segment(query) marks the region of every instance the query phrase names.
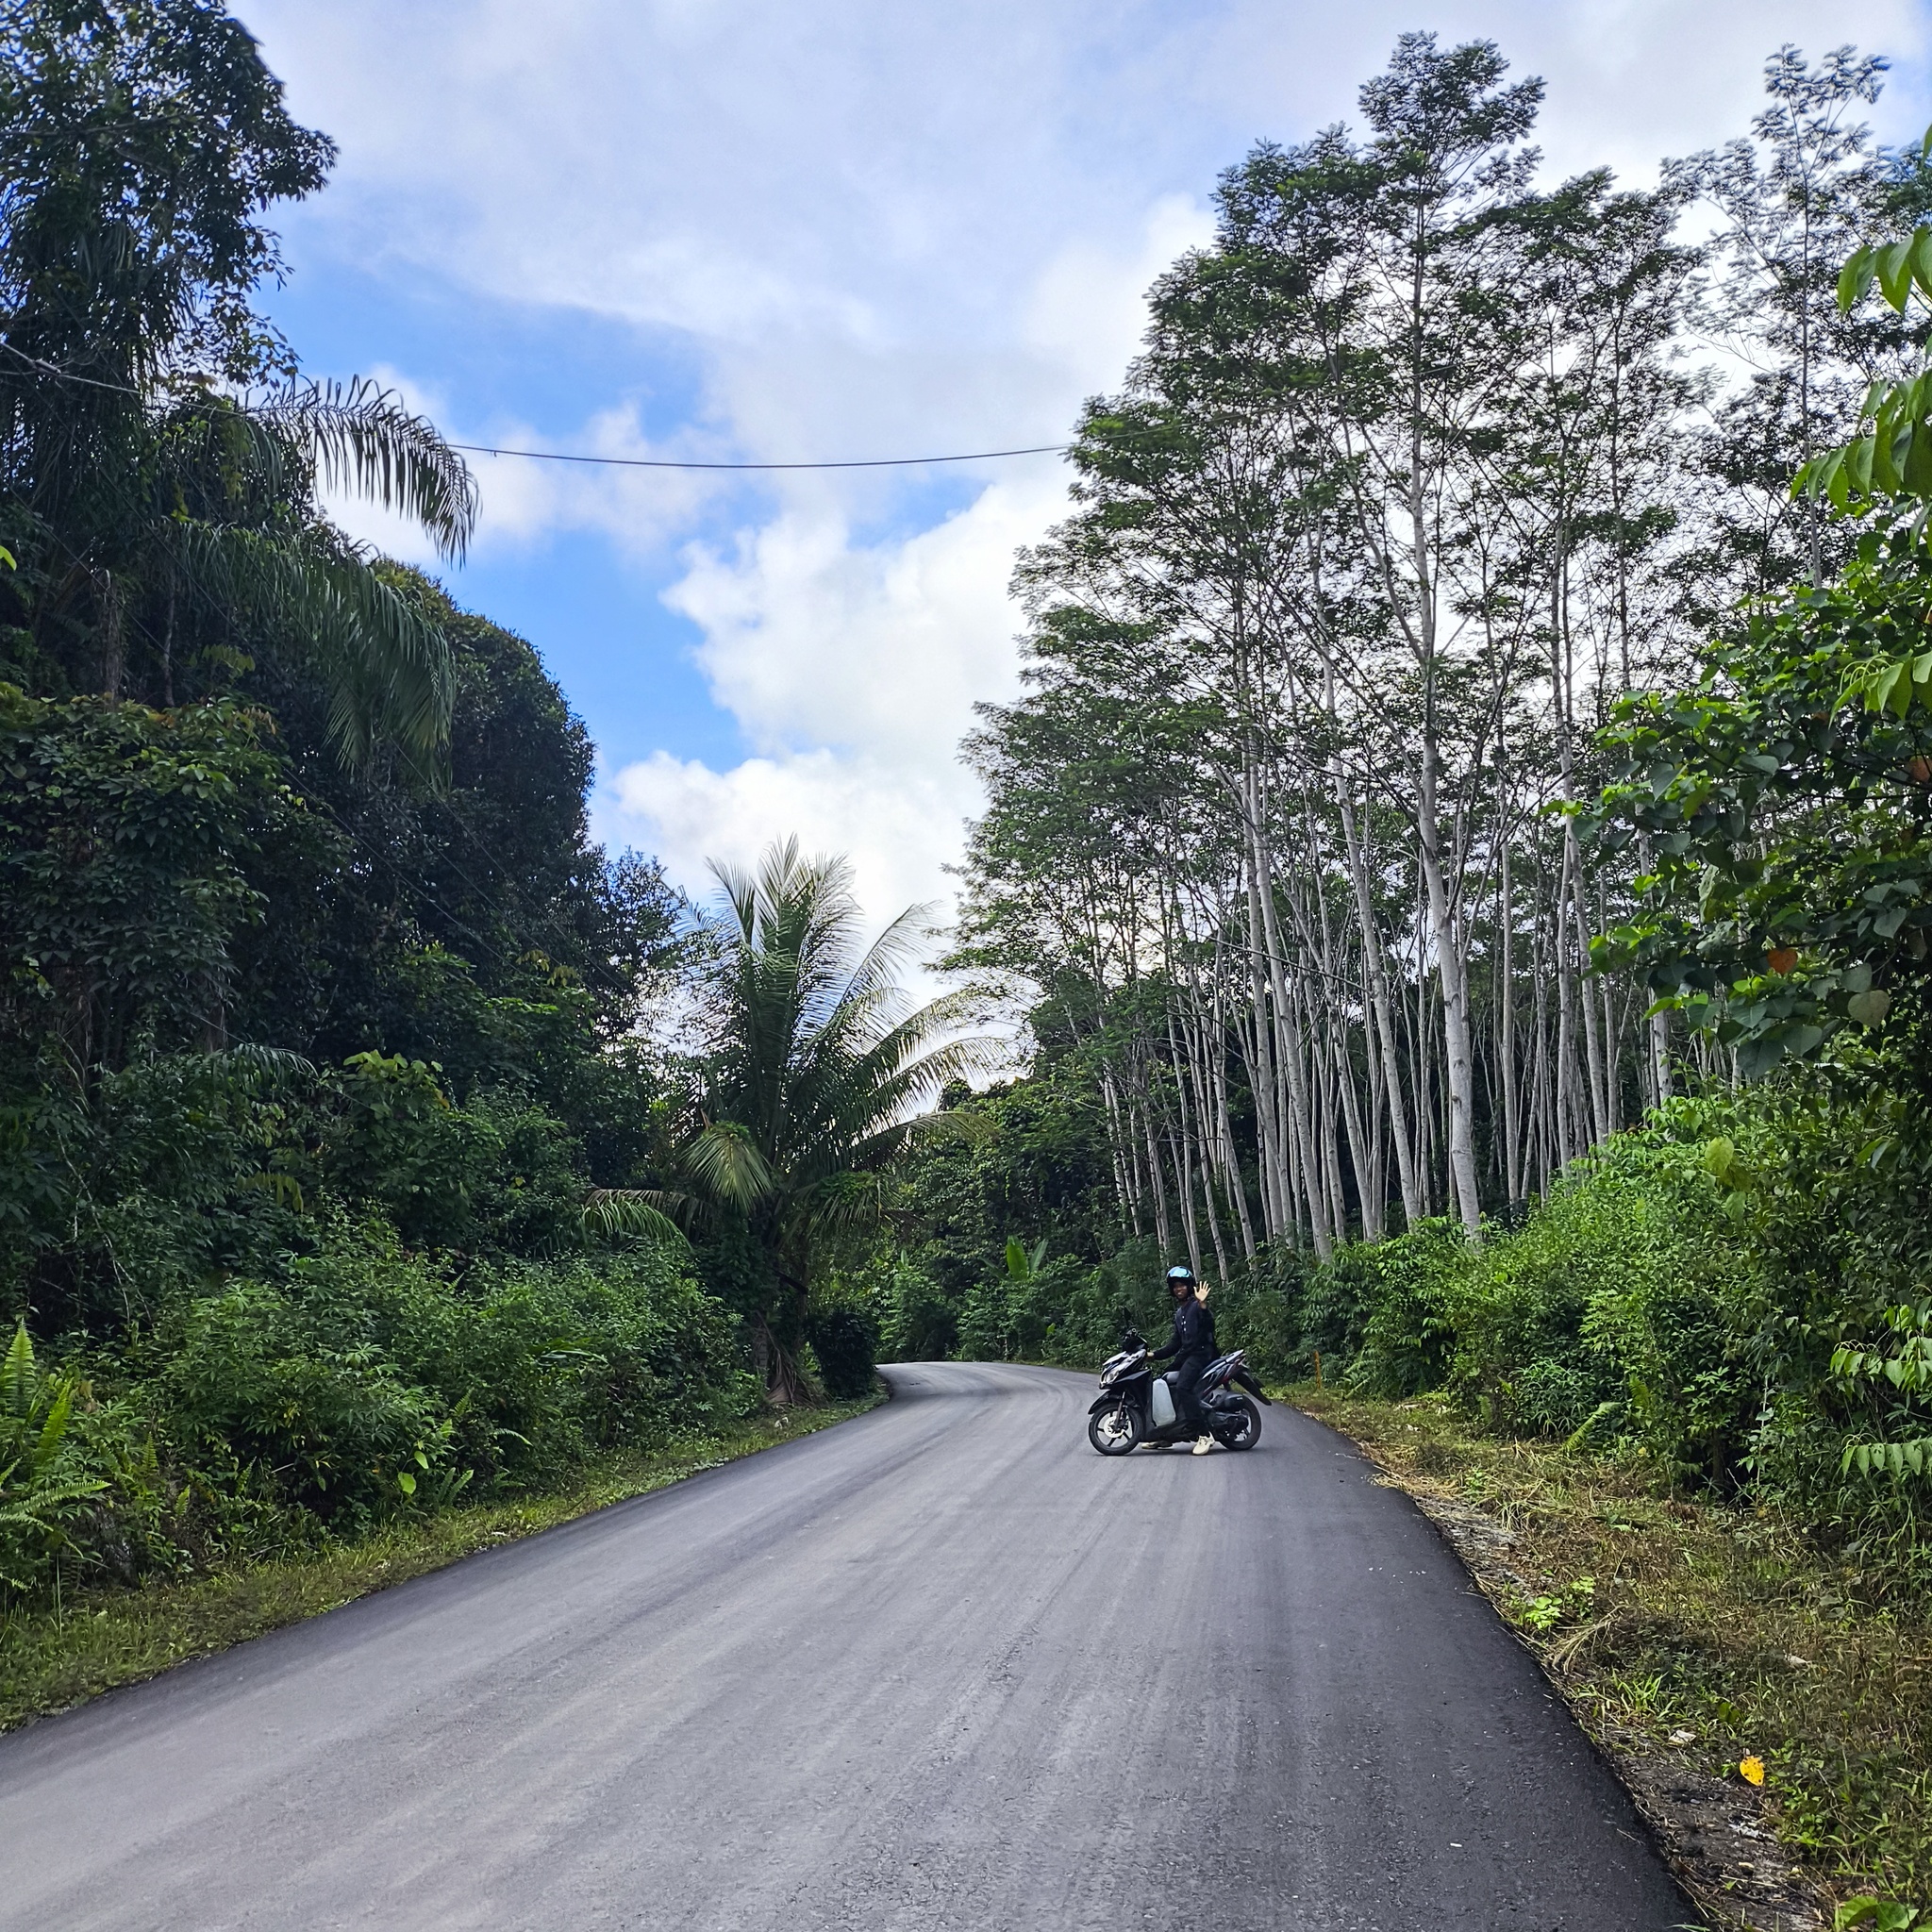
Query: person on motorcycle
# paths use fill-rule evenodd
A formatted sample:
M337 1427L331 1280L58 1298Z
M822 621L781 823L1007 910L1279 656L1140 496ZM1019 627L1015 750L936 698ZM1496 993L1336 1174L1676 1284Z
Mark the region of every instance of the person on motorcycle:
M1205 1455L1212 1449L1212 1437L1206 1430L1196 1394L1198 1380L1211 1359L1211 1324L1193 1272L1184 1265L1169 1269L1166 1280L1174 1300L1173 1339L1165 1348L1151 1352L1149 1360L1159 1361L1174 1357L1173 1389L1178 1420L1193 1426L1196 1437L1192 1454Z

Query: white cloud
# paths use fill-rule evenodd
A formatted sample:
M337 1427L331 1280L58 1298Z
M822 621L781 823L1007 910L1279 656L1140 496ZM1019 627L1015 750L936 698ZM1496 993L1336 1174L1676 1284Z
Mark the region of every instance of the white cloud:
M853 853L862 901L884 911L916 899L950 905L952 890L941 868L958 854L963 823L977 806L976 785L956 758L975 702L1003 700L1018 690L1017 613L1006 593L1016 550L1038 540L1065 506L1065 469L1050 457L1013 465L964 508L925 531L868 544L831 491L803 483L774 519L724 553L698 548L666 601L701 629L700 666L759 755L727 774L659 755L617 774L604 828L654 846L681 883L696 882L708 857L746 861L774 835L795 829L809 842ZM1116 375L1145 325L1141 291L1162 265L1209 231L1203 209L1170 197L1152 209L1138 252L1121 260L1091 248L1071 248L1048 264L1024 312L1026 339L1060 383L1068 411L1084 385Z
M617 773L600 816L606 832L639 824L648 825L673 876L696 897L706 896L711 885L708 860L748 866L777 838L795 834L808 854L842 853L853 860L859 900L876 924L910 906L943 901L930 856L956 850L968 798L949 760L921 771L864 755L851 757L822 750L747 760L724 773L659 752Z
M1202 192L1212 174L1258 135L1289 139L1356 112L1355 92L1403 29L1428 24L1447 41L1483 33L1551 85L1544 142L1565 169L1608 160L1633 170L1738 130L1756 105L1762 57L1787 38L1818 51L1843 39L1922 60L1928 21L1917 0L1840 0L1825 22L1812 0L1440 0L1421 24L1410 0L1359 0L1351 8L1251 0L1175 7L1148 0L983 0L970 8L908 7L869 0L663 7L621 0L549 0L538 17L522 0L242 0L301 111L337 134L344 158L322 217L357 259L408 263L503 301L562 304L763 351L770 332L835 338L878 350L969 346L1004 337L1042 260L1075 237L1120 254L1160 192ZM1894 125L1911 128L1915 105L1895 92Z
M240 0L301 114L342 143L337 185L290 225L301 272L324 279L333 260L441 288L492 312L579 313L635 328L641 381L670 356L692 397L682 427L646 438L628 394L585 393L576 434L546 443L510 413L471 424L421 369L413 390L463 441L623 454L851 458L1058 440L1085 394L1116 384L1140 331L1140 291L1176 251L1203 235L1212 175L1260 135L1291 141L1356 112L1356 90L1417 18L1411 0L1361 0L1345 9L1294 0L978 0L971 8L908 7L887 0ZM1011 554L1056 515L1063 478L1049 458L1000 469L966 507L938 518L894 472L786 478L728 496L719 479L483 459L482 553L540 557L551 532L591 530L630 558L684 558L668 602L700 627L699 664L757 755L725 772L663 751L611 775L599 813L605 833L658 846L683 880L701 886L706 855L746 859L780 832L855 854L865 896L882 907L940 894L974 792L953 755L974 701L1013 689ZM1919 0L1840 0L1824 22L1810 0L1437 0L1428 20L1446 42L1485 34L1550 85L1541 136L1553 171L1609 163L1629 176L1741 131L1758 104L1762 58L1788 38L1816 53L1847 39L1903 59L1878 122L1895 139L1924 119L1928 11Z
M1014 617L1003 591L1015 546L1040 533L1058 502L1057 479L1028 488L994 486L948 521L904 542L858 547L835 511L789 510L728 557L699 555L669 600L704 630L699 662L759 754L724 774L661 754L616 773L600 824L605 833L656 849L681 884L702 886L709 858L747 863L774 837L795 830L809 847L852 855L862 902L885 917L908 903L950 900L941 865L955 853L977 795L955 752L976 700L1007 697L1015 685Z
M699 625L706 638L698 655L714 691L759 749L774 752L824 745L918 759L948 754L975 697L1004 697L1012 681L1011 612L1004 596L1005 576L1018 544L1036 537L1059 502L1057 475L1039 486L989 486L972 506L919 536L869 548L856 545L845 521L832 509L787 510L727 557L700 553L666 601Z

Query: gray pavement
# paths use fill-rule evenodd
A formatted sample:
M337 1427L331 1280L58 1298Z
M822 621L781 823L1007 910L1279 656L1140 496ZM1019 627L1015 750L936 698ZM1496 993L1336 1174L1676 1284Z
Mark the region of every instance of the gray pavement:
M1099 1458L1083 1436L1090 1379L1021 1367L924 1364L889 1370L896 1400L864 1418L402 1586L0 1740L0 1927L67 1932L94 1928L1105 1928L1154 1932L1656 1932L1693 1921L1617 1786L1425 1521L1336 1436L1276 1407L1254 1453Z

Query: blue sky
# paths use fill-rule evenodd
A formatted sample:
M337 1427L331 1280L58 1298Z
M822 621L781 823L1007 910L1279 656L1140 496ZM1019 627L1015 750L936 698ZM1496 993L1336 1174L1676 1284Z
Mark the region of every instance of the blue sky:
M240 0L297 113L341 143L335 184L283 222L292 279L271 305L312 374L374 374L399 386L456 440L620 455L777 460L905 455L1058 441L1084 396L1116 384L1140 331L1141 291L1175 252L1206 235L1213 176L1260 136L1291 141L1353 112L1355 93L1405 27L1496 38L1518 70L1548 77L1542 141L1553 173L1607 162L1629 178L1745 129L1765 55L1785 39L1822 53L1818 7L1786 0L1508 0L1432 8L1280 0L966 0L921 8L885 0ZM775 835L854 855L862 896L881 916L914 898L943 900L975 791L953 754L974 702L1014 690L1016 615L1005 597L1015 547L1042 534L1063 504L1064 474L1052 457L951 471L735 479L477 459L485 508L477 545L450 585L461 601L530 638L591 728L603 760L596 823L608 841L660 852L680 880L702 887L707 856L744 859ZM1878 125L1896 140L1932 117L1924 73L1932 12L1924 0L1840 0L1828 32L1898 62ZM413 557L410 535L345 507L351 526Z

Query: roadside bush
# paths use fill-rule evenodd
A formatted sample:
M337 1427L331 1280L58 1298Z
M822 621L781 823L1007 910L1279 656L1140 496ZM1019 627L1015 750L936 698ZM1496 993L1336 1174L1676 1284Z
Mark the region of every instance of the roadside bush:
M308 1253L286 1256L275 1275L187 1286L109 1344L73 1345L51 1368L38 1357L23 1324L0 1370L0 1591L42 1595L55 1581L121 1580L302 1547L398 1513L556 1479L607 1449L732 1424L758 1407L734 1318L662 1247L545 1262L508 1260L458 1274L453 1265L405 1249L388 1223L325 1205L312 1218Z
M1357 1393L1398 1397L1441 1388L1471 1417L1492 1430L1627 1445L1673 1482L1750 1491L1801 1506L1822 1528L1856 1541L1915 1539L1932 1467L1932 1222L1907 1072L1887 1061L1908 1048L1897 1041L1882 1052L1849 1041L1831 1062L1738 1091L1674 1102L1573 1168L1546 1202L1472 1246L1452 1223L1430 1223L1374 1246L1349 1245L1270 1307L1281 1354L1303 1373L1318 1346ZM1224 1305L1254 1326L1263 1305L1254 1285L1232 1288Z
M808 1323L808 1338L818 1363L824 1391L833 1400L855 1400L872 1392L878 1352L878 1329L870 1312L854 1306L840 1306L812 1313Z
M1003 1278L977 1280L967 1289L958 1318L957 1340L953 1352L961 1359L978 1361L999 1361L1008 1359L1017 1352L1017 1323L1012 1284Z
M562 1124L512 1092L483 1091L459 1107L445 1094L441 1066L367 1051L354 1056L322 1083L321 1170L332 1192L379 1208L410 1247L470 1253L543 1255L579 1246L580 1151Z
M21 1323L0 1362L0 1605L45 1592L59 1574L73 1585L104 1577L127 1584L150 1569L177 1569L189 1559L181 1540L191 1497L163 1472L151 1429L135 1406L124 1400L102 1402L78 1363L43 1363Z
M933 1279L911 1262L902 1259L891 1266L882 1295L886 1312L881 1340L884 1359L898 1361L944 1359L955 1352L960 1334L960 1310Z
M1422 1222L1406 1233L1372 1246L1351 1245L1310 1286L1325 1288L1330 1305L1361 1309L1359 1351L1347 1368L1347 1384L1365 1392L1404 1397L1442 1384L1457 1337L1455 1300L1468 1258L1460 1226L1441 1219Z
M1306 1372L1294 1313L1300 1281L1291 1275L1286 1282L1277 1275L1265 1275L1257 1280L1240 1276L1224 1286L1212 1299L1219 1339L1224 1349L1243 1348L1255 1374L1270 1381L1282 1381Z
M55 1557L71 1543L73 1529L104 1486L79 1453L73 1412L86 1387L76 1374L42 1372L23 1322L18 1327L0 1364L0 1588L15 1592L29 1591L50 1572Z
M1695 1141L1722 1196L1724 1231L1746 1263L1743 1358L1758 1412L1747 1452L1751 1483L1807 1513L1823 1531L1856 1541L1918 1541L1932 1464L1922 1445L1932 1440L1932 1357L1919 1341L1932 1288L1932 1143L1925 1130L1927 1024L1918 1015L1880 1045L1840 1039L1828 1060L1730 1097L1678 1108L1667 1124L1680 1139Z
M647 1440L748 1413L746 1387L730 1316L660 1250L553 1263L505 1262L455 1280L446 1267L403 1249L387 1224L337 1218L318 1254L292 1261L281 1284L247 1283L185 1303L160 1329L155 1391L167 1429L186 1448L229 1447L288 1500L325 1518L384 1513L470 1474L482 1489L511 1487L558 1474L615 1442Z
M1580 1162L1513 1230L1489 1226L1481 1244L1467 1243L1457 1224L1434 1220L1374 1246L1353 1245L1310 1276L1304 1300L1304 1333L1345 1347L1352 1333L1360 1337L1344 1378L1355 1392L1394 1398L1442 1388L1477 1422L1502 1432L1630 1440L1674 1474L1723 1482L1734 1479L1747 1452L1757 1399L1749 1365L1757 1313L1750 1263L1689 1108L1681 1108Z
M243 1283L191 1302L169 1322L164 1334L165 1362L151 1394L190 1457L230 1451L243 1466L252 1465L281 1499L325 1519L387 1512L414 1486L416 1474L447 1450L446 1418L433 1392L408 1381L375 1339L371 1321L348 1310L260 1283Z

